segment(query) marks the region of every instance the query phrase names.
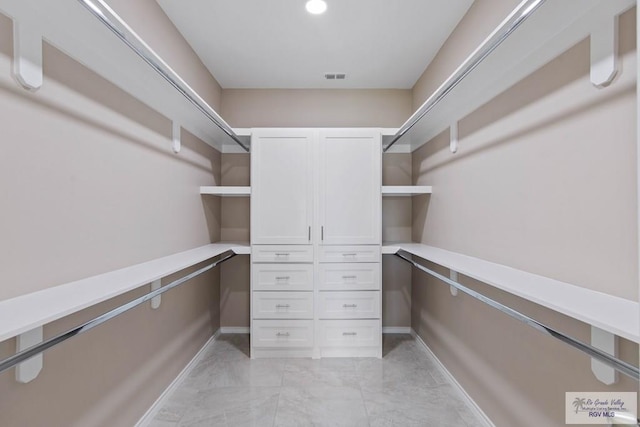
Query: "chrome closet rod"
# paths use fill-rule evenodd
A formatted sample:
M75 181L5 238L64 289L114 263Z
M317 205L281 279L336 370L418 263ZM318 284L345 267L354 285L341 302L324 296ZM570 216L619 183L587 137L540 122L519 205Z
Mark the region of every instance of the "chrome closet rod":
M128 26L103 0L77 0L83 5L139 56L219 128L224 132L246 152L251 151L237 137L233 131L203 99L167 64L134 32Z
M418 269L450 285L472 297L532 327L577 349L602 362L620 372L638 381L640 374L639 368L619 359L618 359L603 351L543 324L534 319L523 314L488 297L440 274L428 268L401 254L401 251L411 255L405 251L401 250L395 255L408 262Z
M212 263L166 285L156 290L135 299L82 324L68 331L55 336L17 353L12 356L0 361L0 373L1 373L25 361L34 356L71 338L86 332L127 311L145 302L186 282L191 279L208 271L225 261L237 255L231 251L228 251L224 254L230 254Z
M447 84L438 88L436 92L426 101L398 131L388 145L383 148L383 153L387 151L444 98L472 71L521 25L530 16L547 0L528 0L522 2L519 6L511 19L507 22L503 24L499 31L495 34L470 58L447 80Z

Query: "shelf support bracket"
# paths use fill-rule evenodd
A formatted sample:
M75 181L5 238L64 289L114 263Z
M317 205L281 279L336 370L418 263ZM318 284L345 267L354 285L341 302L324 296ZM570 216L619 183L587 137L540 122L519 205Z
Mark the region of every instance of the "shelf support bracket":
M606 19L595 29L591 32L590 39L590 55L591 59L590 76L592 84L600 89L609 86L617 74L618 70L618 16L613 16Z
M34 91L40 88L43 83L42 56L42 36L37 27L27 23L14 20L13 27L14 52L13 69L13 73L15 78L20 85L27 90Z
M158 295L152 298L151 299L151 307L152 309L156 309L160 307L161 303L161 295ZM157 279L151 283L151 292L160 289L161 285L161 279Z
M173 120L172 125L172 149L174 153L179 153L181 149L181 128L180 124Z
M43 354L41 353L21 363L16 366L15 375L16 381L20 383L27 383L35 379L39 374L43 366ZM43 327L39 326L16 337L16 353L43 342Z
M450 127L450 150L452 153L456 153L458 149L458 122L454 122Z
M449 277L452 281L458 282L458 272L453 270L450 270ZM456 296L458 295L458 289L451 285L450 286L450 291L451 295L455 297Z
M591 326L591 345L617 358L617 349L618 345L617 338L614 334L603 330L594 326ZM596 378L601 382L607 385L615 384L618 380L618 375L615 369L593 358L591 360L591 369Z

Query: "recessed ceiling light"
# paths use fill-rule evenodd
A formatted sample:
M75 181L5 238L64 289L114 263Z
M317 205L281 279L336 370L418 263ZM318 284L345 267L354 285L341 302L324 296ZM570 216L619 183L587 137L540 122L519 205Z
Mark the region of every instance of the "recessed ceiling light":
M327 8L327 3L323 0L309 0L306 4L306 9L309 13L317 15L325 12Z

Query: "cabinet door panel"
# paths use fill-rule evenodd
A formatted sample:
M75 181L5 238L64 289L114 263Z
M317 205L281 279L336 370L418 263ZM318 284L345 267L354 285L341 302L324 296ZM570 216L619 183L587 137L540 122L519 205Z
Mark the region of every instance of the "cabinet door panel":
M329 130L320 132L319 151L319 217L321 229L321 244L327 245L350 244L381 244L381 147L379 130L353 130Z
M284 129L273 129L269 130L256 130L252 136L251 179L252 190L251 201L251 243L256 244L311 244L311 234L313 199L313 132L308 130Z

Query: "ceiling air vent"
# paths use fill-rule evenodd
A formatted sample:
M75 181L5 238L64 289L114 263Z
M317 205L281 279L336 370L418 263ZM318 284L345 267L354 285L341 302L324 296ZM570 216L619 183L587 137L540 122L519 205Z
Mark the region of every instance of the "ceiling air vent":
M325 79L330 80L343 80L346 78L346 74L344 73L325 73Z

